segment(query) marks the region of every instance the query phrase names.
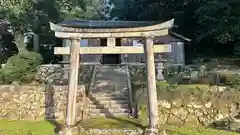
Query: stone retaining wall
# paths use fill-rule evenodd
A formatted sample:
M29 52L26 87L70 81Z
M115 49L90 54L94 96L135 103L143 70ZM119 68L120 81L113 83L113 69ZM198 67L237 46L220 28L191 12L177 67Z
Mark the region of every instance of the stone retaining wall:
M67 86L59 86L29 85L0 85L0 118L6 119L17 120L36 120L45 118L46 119L54 119L63 120L65 116L66 105L67 101ZM77 121L84 117L82 115L83 105L83 92L85 91L85 87L82 85L78 87L77 94L77 103L76 107L77 115Z
M35 76L35 80L39 83L46 83L53 82L54 84L61 85L67 85L68 83L68 79L69 79L68 75L69 75L70 68L66 66L63 69L63 65L55 64L44 64L46 65L41 65L38 67L38 71L36 75ZM88 85L89 81L90 83L92 72L92 66L90 65L81 65L79 68L79 73L78 80L79 84L81 82L87 85Z
M180 127L207 127L212 126L216 128L223 125L227 128L232 128L231 125L234 124L240 126L239 118L240 110L240 95L239 91L235 91L232 89L226 89L223 91L202 91L196 89L192 90L186 91L182 90L170 90L166 93L162 92L160 95L158 105L159 125L174 125ZM143 117L147 116L147 108L145 102L140 108L140 114L139 114L141 118L146 120L148 119ZM168 99L164 99L164 97L170 96L168 95L172 95Z
M180 101L174 102L160 101L159 104L159 121L161 125L167 125L165 124L175 125L180 127L185 126L189 127L194 127L209 126L215 123L215 124L219 121L225 121L229 119L234 118L238 114L239 110L237 105L233 103L225 107L227 108L220 108L210 101L211 102L205 103L196 103L192 102L192 103L185 104Z

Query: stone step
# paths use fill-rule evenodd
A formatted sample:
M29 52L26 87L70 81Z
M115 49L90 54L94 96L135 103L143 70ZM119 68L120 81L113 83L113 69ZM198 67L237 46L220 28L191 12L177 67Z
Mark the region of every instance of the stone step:
M90 103L100 105L109 105L122 104L127 104L128 102L128 100L107 100L93 101L91 99Z
M122 108L127 109L128 109L129 105L130 104L119 104L105 105L99 105L91 104L90 103L89 108L94 109L103 109L107 108L114 109L124 109Z
M101 91L92 91L91 94L93 97L105 96L106 97L121 97L128 96L128 91L123 91L115 92L111 91L113 92Z
M99 116L122 116L120 115L128 116L129 114L128 87L128 80L126 72L125 67L119 67L105 66L101 66L103 67L98 67L98 72L97 70L95 81L96 81L92 86L92 88L90 98L90 104L88 108L89 110L90 116L94 116L92 117Z
M128 86L114 87L108 87L103 86L99 87L92 87L91 90L93 92L104 92L109 93L114 92L118 93L116 92L127 92L128 90Z
M115 84L110 82L112 81L107 78L113 78L111 76L103 75L96 75L95 79L97 84L98 83L99 83L103 81L103 77L105 77L105 78L104 82L108 82L109 83L105 83L109 85L113 85ZM122 84L128 83L128 78L124 76L125 77L121 77L121 82L118 82ZM114 74L115 73L111 74L114 75Z
M117 91L113 92L115 91L93 91L95 90L91 91L91 95L94 97L98 96L102 96L115 97L113 96L119 97L124 96L128 96L128 91L127 90L123 91L115 92Z
M117 116L129 116L129 113L117 113L111 114L113 113L107 114L109 113L91 113L90 116L93 117L100 117L98 116L103 117Z
M113 84L105 82L97 82L94 84L92 84L92 89L101 89L101 87L104 87L105 90L113 90L115 88L128 88L128 83L126 82L118 82L118 84Z
M92 113L129 113L129 110L127 109L122 109L124 108L120 109L110 109L104 108L106 109L89 109L89 112Z
M102 95L98 94L96 95L91 95L90 98L91 100L96 101L94 100L99 101L105 101L120 100L128 100L128 96L122 95L124 96L112 96L106 95L100 94Z

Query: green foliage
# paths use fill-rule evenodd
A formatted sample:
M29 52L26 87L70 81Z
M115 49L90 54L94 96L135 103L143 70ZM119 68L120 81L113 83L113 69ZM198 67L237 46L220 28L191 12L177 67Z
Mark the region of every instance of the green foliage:
M0 67L0 84L5 83L3 82L4 78L3 71Z
M97 1L93 0L89 1L85 0L43 0L39 1L33 0L7 0L1 3L0 4L1 7L0 12L0 17L2 17L8 19L13 25L17 32L23 32L30 28L33 32L40 33L47 33L50 31L49 28L49 21L56 22L60 21L60 20L68 18L91 19L98 17L99 11L99 7L97 6L101 5L101 1Z
M170 1L166 0L155 1L141 0L127 0L128 2L127 9L123 7L123 11L127 11L124 17L129 20L159 20L163 21L167 19L175 18L178 25L183 28L178 28L181 33L190 34L191 32L195 34L196 39L200 41L208 37L213 37L217 42L224 43L235 41L240 39L239 35L240 29L240 4L238 0L221 0L217 1L213 0L174 0ZM194 36L193 34L189 36Z
M23 52L9 58L6 64L2 70L1 68L1 79L3 82L4 83L10 83L14 81L22 82L26 83L27 82L31 82L37 71L37 66L41 64L42 62L42 57L38 53L32 52Z
M30 20L27 18L32 17L30 14L32 12L28 12L31 11L33 8L33 1L23 0L18 0L14 1L10 0L6 0L5 2L0 5L2 7L0 11L0 13L1 17L6 18L11 21L11 22L14 26L17 31L21 31L25 28L27 27L26 20Z
M240 31L240 17L239 19L240 13L240 4L238 0L221 0L217 1L213 0L201 0L200 8L196 9L197 20L200 28L197 34L200 34L199 39L205 38L211 36L215 38L217 42L224 43L235 41L240 39L239 33Z
M116 1L116 7L112 13L112 17L117 17L121 20L146 21L165 21L170 19L175 18L175 22L176 28L172 28L172 30L191 39L192 39L191 45L186 46L186 51L187 59L191 59L197 55L201 55L204 56L208 55L215 56L216 54L222 56L228 55L232 55L233 45L239 46L239 42L240 38L239 34L240 30L240 11L239 9L240 5L239 0L217 0L219 1L211 0L160 0L156 1L148 0L122 0L121 3Z
M227 84L233 87L238 88L239 88L240 84L240 76L237 74L232 74L228 75L228 74L224 76L225 80L226 80L226 84Z
M14 41L14 36L12 32L9 32L10 29L11 31L11 26L9 26L9 23L5 21L0 19L0 51L1 49L0 54L0 64L5 63L6 61L9 57L14 55L18 53L19 51L16 45L13 41Z
M57 5L61 14L60 14L62 19L84 19L82 20L89 19L100 19L100 11L101 11L103 6L102 5L103 2L100 0L70 0L72 1L66 0L57 0Z

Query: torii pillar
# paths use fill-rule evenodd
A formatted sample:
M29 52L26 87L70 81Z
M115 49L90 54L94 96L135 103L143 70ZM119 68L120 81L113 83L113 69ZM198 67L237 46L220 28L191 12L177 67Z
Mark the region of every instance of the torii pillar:
M158 108L157 95L156 84L155 67L154 52L153 37L149 36L151 37L146 37L145 42L144 48L144 52L146 60L147 74L147 84L148 100L148 104L149 122L149 127L146 131L146 134L153 135L157 135L158 133Z
M79 56L80 44L80 39L76 38L72 38L71 40L70 55L70 66L69 81L68 92L67 103L67 107L65 123L65 127L63 127L59 133L59 135L77 135L78 133L78 129L76 126L76 95L78 84L79 60L80 54Z

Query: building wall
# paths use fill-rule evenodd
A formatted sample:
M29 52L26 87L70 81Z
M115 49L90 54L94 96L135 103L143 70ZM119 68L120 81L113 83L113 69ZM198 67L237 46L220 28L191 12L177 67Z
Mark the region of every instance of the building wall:
M124 61L126 55L127 57L127 62L135 63L135 62L139 63L143 61L144 61L144 55L142 54L122 54L122 61ZM130 39L127 39L122 42L122 46L142 46L142 43L136 42L139 40L137 39L132 39L134 40Z
M158 59L158 55L161 55L164 60L165 58L168 62L166 63L173 64L185 64L184 49L184 42L183 42L180 40L173 37L169 37L169 36L167 37L162 37L157 39L154 44L170 44L171 46L171 52L161 53L156 53L155 56L156 61ZM127 61L133 63L140 63L145 61L145 59L144 54L128 54ZM128 40L130 41L125 41L123 44L123 46L130 46L132 45L137 46L141 46L144 44L138 43L137 44L136 40L132 41ZM124 56L126 55L122 55L122 59L124 59Z
M169 36L160 37L156 39L154 44L170 44L171 46L171 52L161 53L159 53L155 54L155 57L157 61L158 55L161 55L163 59L166 59L168 64L185 64L184 55L184 43L180 40L174 37L167 35ZM122 58L122 62L125 62L127 59L127 62L134 63L140 63L145 61L145 59L144 54L122 54L121 56ZM102 55L97 55L83 54L85 55L80 55L80 62L83 63L100 63L100 60ZM83 39L81 42L81 46L84 47L90 46L88 47L100 46L100 40L96 39ZM127 39L122 39L122 46L141 46L144 44L136 41L139 39L133 39L129 38ZM64 46L70 46L71 42L69 40L65 40L64 44L66 45ZM69 59L69 56L64 57L66 58L65 60Z
M80 57L80 62L83 63L100 63L100 61L101 55L84 54L81 54ZM80 45L82 46L80 47L89 47L100 46L100 41L96 39L82 39L79 44ZM67 47L71 46L71 41L67 39L66 38L63 42L64 46ZM64 56L64 61L69 61L69 56L67 55Z
M183 65L185 64L184 49L184 43L182 42L172 42L170 43L171 45L171 52L163 53L162 52L162 56L163 58L168 60L168 62L166 63L173 64L183 64Z
M100 63L100 59L102 55L87 54L84 54L80 55L80 62L83 63ZM83 39L81 42L81 46L84 47L93 47L100 46L100 40L94 39Z

